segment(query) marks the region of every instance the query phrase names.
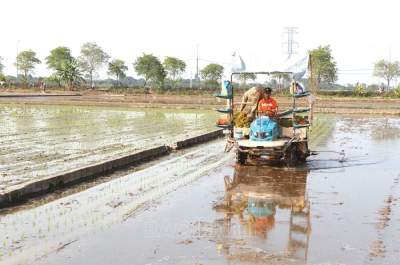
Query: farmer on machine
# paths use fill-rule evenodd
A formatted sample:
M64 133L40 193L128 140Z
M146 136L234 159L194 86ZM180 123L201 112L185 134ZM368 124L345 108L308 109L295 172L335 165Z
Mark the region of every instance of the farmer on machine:
M258 105L258 110L260 111L261 115L269 116L270 117L274 117L277 113L277 104L275 100L271 97L272 90L270 87L266 87L264 91L264 98L261 100L260 101Z
M264 88L259 86L255 86L257 87L253 87L244 93L242 100L242 103L240 107L240 112L241 110L242 112L246 105L246 102L251 102L251 109L248 113L250 118L254 119L256 115L257 110L259 101L264 98Z

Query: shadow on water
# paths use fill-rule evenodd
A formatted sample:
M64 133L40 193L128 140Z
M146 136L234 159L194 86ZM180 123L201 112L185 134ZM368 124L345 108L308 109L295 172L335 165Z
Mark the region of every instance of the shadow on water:
M215 222L216 231L215 233L219 251L225 254L229 262L247 262L251 260L255 263L280 260L306 262L311 227L310 218L310 205L306 189L308 170L248 166L235 168L233 177L224 176L225 188L225 195L219 201L214 204L213 208L220 216Z

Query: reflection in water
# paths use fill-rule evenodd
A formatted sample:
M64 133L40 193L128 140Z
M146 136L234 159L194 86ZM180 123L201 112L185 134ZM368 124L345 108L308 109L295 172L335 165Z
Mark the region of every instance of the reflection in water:
M374 129L376 130L371 129L372 137L375 140L396 140L399 138L400 134L400 126L398 122L398 119L394 119L386 118L384 119L377 119L371 124L377 126L378 125L380 129L378 130Z
M257 258L257 262L280 258L285 260L290 259L304 262L307 258L307 254L310 231L310 207L306 191L306 183L308 171L302 170L292 170L262 167L239 167L235 169L233 179L229 176L225 176L225 196L214 205L215 211L223 214L223 218L216 220L215 224L218 249L227 255L228 260L241 261L249 261Z

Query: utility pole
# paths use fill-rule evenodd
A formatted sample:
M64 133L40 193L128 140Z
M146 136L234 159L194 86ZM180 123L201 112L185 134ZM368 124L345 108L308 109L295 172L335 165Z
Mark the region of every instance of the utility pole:
M18 59L16 58L17 61L16 66L17 64L16 68L17 66L17 70L16 83L18 79ZM18 56L18 44L20 41L19 39L17 42L17 58Z
M198 68L198 46L199 46L197 43L197 73L196 77L197 81L197 88L199 88L199 78L198 73L199 75Z
M391 75L391 47L389 47L389 62L388 67L389 71L389 75ZM389 91L389 86L388 84L387 91L388 93Z
M284 29L288 32L284 32L282 35L283 37L283 34L288 34L288 40L287 42L283 42L282 45L283 47L283 44L287 44L288 46L287 52L285 53L289 54L289 57L292 54L297 54L297 52L293 51L292 46L294 45L292 44L297 44L298 47L298 43L297 42L293 40L293 34L297 34L299 32L295 31L299 28L295 27L284 27Z

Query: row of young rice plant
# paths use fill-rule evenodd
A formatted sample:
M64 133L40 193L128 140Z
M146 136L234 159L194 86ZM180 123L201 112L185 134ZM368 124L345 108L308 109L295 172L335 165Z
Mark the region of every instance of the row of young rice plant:
M188 152L182 151L180 155L147 168L110 181L49 203L40 203L0 217L0 261L9 264L29 264L52 251L56 251L69 243L78 239L88 233L99 233L133 214L145 204L181 187L234 158L234 153L223 153L226 141L216 140L211 143L199 146Z
M312 130L309 135L309 147L311 151L313 150L320 140L327 136L328 133L331 132L332 128L336 125L337 115L333 114L318 114L314 116L312 126Z
M194 109L190 110L160 109L151 108L145 109L112 108L87 106L61 106L15 105L5 104L0 106L0 144L0 191L28 180L40 178L63 171L97 162L117 156L159 145L171 145L176 141L214 130L213 123L222 115L211 110Z

